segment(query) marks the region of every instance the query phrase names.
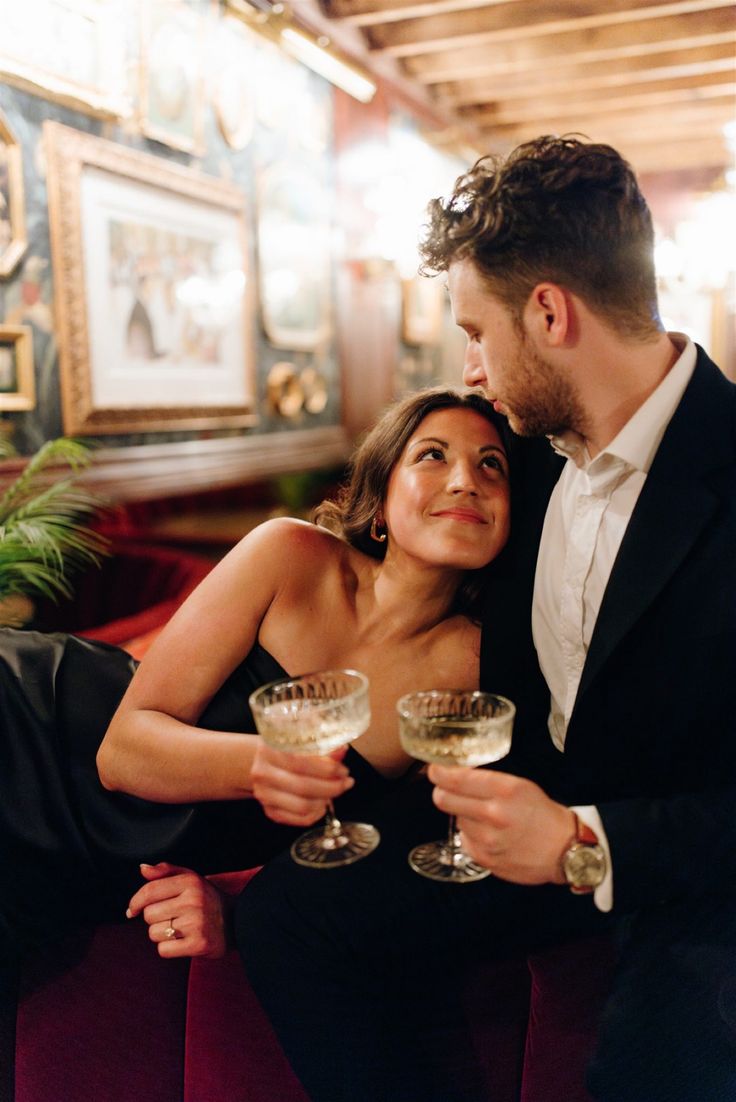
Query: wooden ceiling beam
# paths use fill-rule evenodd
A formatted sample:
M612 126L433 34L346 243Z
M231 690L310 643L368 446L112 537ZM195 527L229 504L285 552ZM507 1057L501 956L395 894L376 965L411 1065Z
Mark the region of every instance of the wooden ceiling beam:
M428 84L457 79L464 79L495 71L493 67L519 68L539 64L562 63L573 56L577 62L596 62L618 57L636 57L667 50L672 51L732 40L734 35L733 13L725 8L625 25L592 28L585 32L576 30L541 36L515 31L480 46L445 50L435 54L404 59L403 66L408 75L419 82Z
M372 50L383 52L395 57L407 57L449 49L471 48L518 35L545 36L574 31L587 32L594 29L645 23L692 14L702 14L720 9L733 11L733 0L648 0L643 4L637 0L609 0L603 5L597 0L557 0L553 6L541 4L536 0L513 0L502 4L485 6L479 10L432 16L369 28L365 33Z
M556 65L531 67L464 81L460 80L435 86L435 94L445 105L454 108L486 103L508 97L536 97L574 89L576 95L585 90L628 86L634 81L654 84L660 81L700 74L729 71L736 66L736 35L718 43L681 51L670 51L634 57L620 57L594 63L578 63L567 59Z
M603 131L594 136L597 140L613 146L631 163L637 173L671 170L681 170L694 167L713 168L723 171L731 165L732 159L724 141L698 130L684 131L657 137L647 130L647 140L633 140L630 128L628 133L614 133ZM532 135L519 136L519 140L499 140L498 134L490 133L485 142L484 151L504 156L524 140L528 140Z
M724 169L728 164L728 156L724 154L724 146L715 139L706 137L691 137L680 141L674 140L664 145L650 144L646 146L622 143L617 146L622 155L629 161L638 175L649 173L675 170L682 171L694 168L709 168Z
M322 6L325 12L330 18L339 19L346 24L363 27L408 19L474 10L495 4L508 3L510 0L323 0Z
M461 116L470 123L483 128L490 124L509 125L530 120L541 124L544 120L566 118L573 122L580 117L597 114L603 117L625 111L635 111L645 113L651 109L679 104L693 104L709 100L731 99L732 108L736 103L736 79L728 79L727 73L718 72L660 82L655 85L632 83L625 90L595 89L582 94L572 85L566 94L544 94L535 98L515 98L503 99L482 107L464 108ZM736 67L730 71L736 78Z
M531 119L511 125L491 125L479 131L482 139L493 138L496 145L509 142L514 145L545 133L567 134L571 133L582 134L592 141L615 144L622 139L646 140L653 143L670 140L679 133L688 134L721 133L723 126L733 118L732 100L725 96L722 100L698 105L669 105L665 108L653 109L645 113L640 111L626 111L604 117L597 113L591 116L577 116L572 124L569 117L544 120L543 124Z

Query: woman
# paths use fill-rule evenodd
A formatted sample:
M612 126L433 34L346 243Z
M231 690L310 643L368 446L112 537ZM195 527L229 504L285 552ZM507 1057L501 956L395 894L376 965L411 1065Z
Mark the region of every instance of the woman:
M358 450L349 482L339 502L322 506L318 519L335 531L290 519L269 521L247 536L198 587L151 648L126 693L101 745L97 763L104 786L165 803L240 801L254 795L274 823L304 826L321 816L327 800L346 794L357 778L356 794L369 804L405 775L411 763L398 743L395 702L404 692L436 686L477 687L480 627L472 619L481 572L504 548L509 530L509 468L498 419L490 404L478 395L439 390L411 395L390 409ZM332 667L353 667L370 679L372 723L345 754L322 758L284 754L266 747L256 735L203 731L195 725L220 685L244 658L269 679ZM154 880L134 896L129 913L143 912L163 955L215 954L222 946L220 933L203 940L208 893L201 881L169 865L143 873Z

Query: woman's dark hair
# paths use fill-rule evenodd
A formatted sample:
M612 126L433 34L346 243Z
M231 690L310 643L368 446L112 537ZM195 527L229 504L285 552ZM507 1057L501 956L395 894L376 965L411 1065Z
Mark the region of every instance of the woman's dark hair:
M341 488L336 499L323 501L314 511L313 518L316 523L334 532L354 547L375 559L383 560L388 545L370 537L371 524L383 508L390 477L408 442L422 421L433 412L445 409L467 409L484 417L498 432L508 457L510 452L510 432L505 418L495 412L492 405L479 392L463 392L443 386L413 393L390 406L358 447L351 461L347 480ZM473 618L478 618L478 601L484 567L467 573L457 592L452 612L460 612Z

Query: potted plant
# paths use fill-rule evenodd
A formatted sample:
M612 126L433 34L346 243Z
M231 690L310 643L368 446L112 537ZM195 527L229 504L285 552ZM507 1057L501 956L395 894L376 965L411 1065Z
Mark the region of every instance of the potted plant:
M34 597L45 596L56 600L61 596L72 596L70 576L81 567L99 563L101 556L107 553L107 540L85 522L102 506L102 501L78 482L91 461L88 446L69 438L58 438L47 442L30 458L21 472L0 494L0 625L18 627L32 619ZM12 456L16 453L7 439L0 435L0 460Z

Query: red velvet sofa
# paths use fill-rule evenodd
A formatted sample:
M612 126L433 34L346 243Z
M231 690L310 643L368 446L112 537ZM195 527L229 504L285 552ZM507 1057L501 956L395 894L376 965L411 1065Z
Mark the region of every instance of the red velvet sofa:
M161 961L140 919L127 924L103 926L68 938L62 945L34 954L23 970L16 1026L15 1102L307 1102L307 1096L292 1071L247 981L235 951L220 961ZM468 996L477 1046L487 1071L489 1102L587 1102L584 1070L611 964L610 946L598 938L521 959L509 960L478 972ZM216 878L227 890L236 891L254 874L250 871Z
M44 599L38 603L34 625L40 631L64 631L124 647L136 656L146 648L141 642L160 629L189 594L213 567L213 561L203 556L175 549L130 541L120 541L113 544L111 556L103 559L99 567L91 569L75 582L74 597L56 602Z

